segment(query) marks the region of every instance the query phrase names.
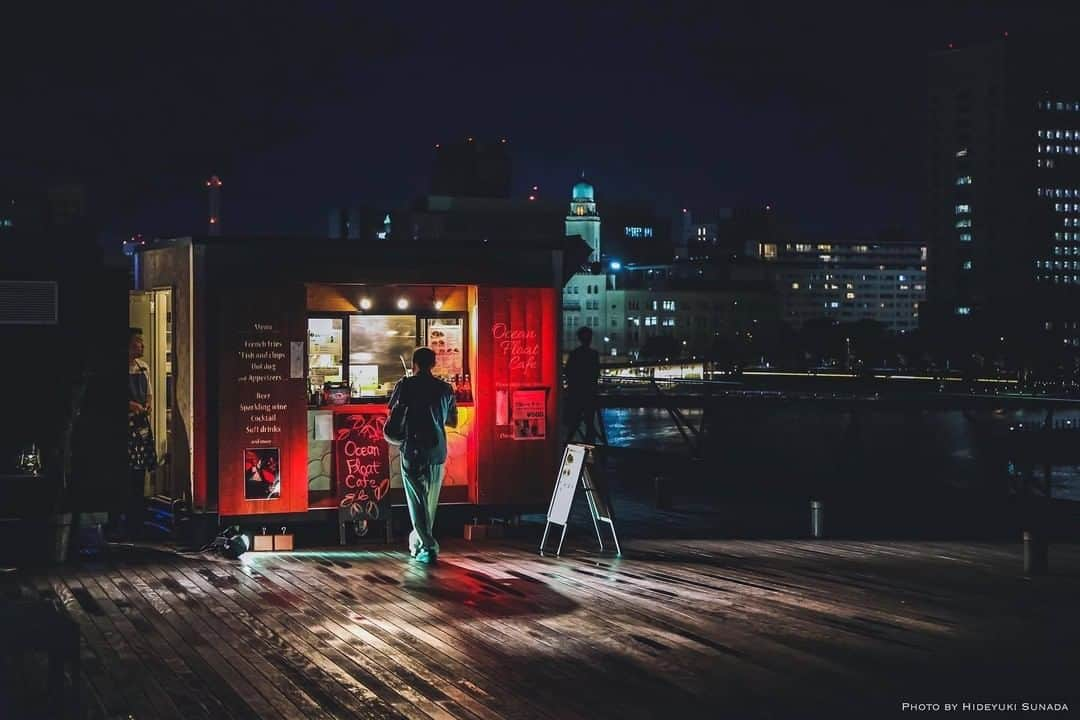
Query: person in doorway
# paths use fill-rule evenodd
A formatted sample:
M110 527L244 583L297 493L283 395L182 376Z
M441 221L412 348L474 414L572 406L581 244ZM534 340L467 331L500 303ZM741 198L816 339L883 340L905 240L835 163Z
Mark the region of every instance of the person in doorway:
M389 403L390 412L403 405L405 419L404 438L400 446L401 474L409 513L413 528L409 536L410 555L418 562L430 563L436 560L440 548L433 534L433 528L447 457L447 444L446 427L456 428L458 422L455 396L452 386L431 374L437 360L433 350L421 346L414 351L412 361L412 375L402 378L394 388Z
M596 423L598 382L600 371L599 353L591 347L593 333L589 327L581 327L576 334L580 345L571 352L563 371L566 382L566 418L569 429L566 442L572 441L575 434L583 422L585 427L584 439L587 444L594 444L596 437Z
M157 460L150 420L150 413L153 400L152 387L149 378L150 368L142 358L144 354L143 330L132 327L129 331L129 378L128 382L129 400L128 422L129 430L128 448L129 470L128 496L125 505L127 533L132 539L140 533L144 505L146 472L156 468Z

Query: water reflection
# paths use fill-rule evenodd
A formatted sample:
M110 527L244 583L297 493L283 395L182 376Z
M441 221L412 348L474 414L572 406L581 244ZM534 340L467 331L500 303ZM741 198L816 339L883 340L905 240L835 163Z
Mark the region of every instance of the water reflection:
M1042 426L1046 412L1020 411L968 414L961 412L863 412L853 424L850 413L818 410L799 405L785 408L766 407L721 415L708 441L705 472L727 483L750 483L761 489L796 495L838 481L876 492L894 486L922 485L928 491L945 488L969 489L996 494L1009 491L1007 469L1012 441L1010 426ZM687 454L688 450L676 425L664 409L605 409L603 416L610 445ZM1080 465L1057 465L1051 469L1052 497L1080 501ZM1080 414L1058 414L1055 421L1064 427L1080 425ZM701 421L701 410L687 410L683 416L697 427ZM1076 432L1077 447L1080 451L1080 432ZM1044 469L1035 468L1040 480Z

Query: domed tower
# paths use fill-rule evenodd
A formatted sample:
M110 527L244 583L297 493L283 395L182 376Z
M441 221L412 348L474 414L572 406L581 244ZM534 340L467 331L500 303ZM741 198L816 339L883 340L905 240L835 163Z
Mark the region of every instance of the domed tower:
M583 173L580 181L573 186L570 207L570 213L566 218L565 235L580 235L592 250L589 261L594 262L600 260L600 218L597 212L593 186L585 180Z

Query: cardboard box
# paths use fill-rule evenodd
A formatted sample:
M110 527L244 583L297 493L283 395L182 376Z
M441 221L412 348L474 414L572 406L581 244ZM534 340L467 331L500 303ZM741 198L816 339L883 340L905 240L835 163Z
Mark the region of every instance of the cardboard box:
M487 524L489 525L473 524L468 524L464 526L464 536L466 540L478 540L503 538L503 525Z
M466 524L464 527L464 538L467 540L479 540L486 539L489 526L485 525Z
M257 552L270 551L274 550L273 536L269 535L254 535L252 550Z
M273 549L276 551L292 551L294 548L294 536L291 534L278 534L273 536Z

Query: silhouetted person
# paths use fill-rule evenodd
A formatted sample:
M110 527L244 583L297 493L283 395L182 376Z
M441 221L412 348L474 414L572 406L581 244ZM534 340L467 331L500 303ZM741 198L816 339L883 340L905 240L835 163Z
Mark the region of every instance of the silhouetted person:
M137 536L140 530L144 501L146 473L155 469L158 464L151 426L150 415L153 393L149 378L150 367L142 358L144 354L144 344L142 330L138 328L129 328L129 411L128 415L129 433L128 448L130 476L126 506L127 514L127 529L129 536Z
M594 444L596 437L595 417L597 412L597 397L600 368L599 352L591 348L592 330L587 327L581 327L577 333L579 346L571 351L563 371L567 386L566 401L566 417L569 428L566 442L570 442L581 423L585 422L585 443Z
M456 427L458 421L454 391L449 384L433 376L432 371L436 361L435 353L430 348L422 347L415 350L413 356L413 376L402 378L395 387L389 402L391 413L398 404L406 407L405 436L400 446L401 475L413 529L409 537L410 554L419 562L434 562L440 548L433 534L433 528L447 457L447 440L445 427Z

